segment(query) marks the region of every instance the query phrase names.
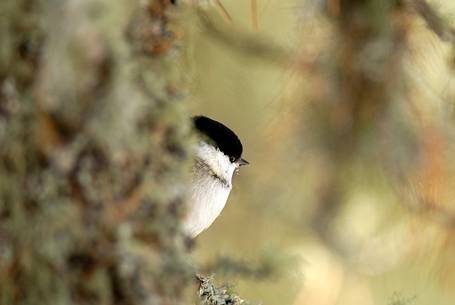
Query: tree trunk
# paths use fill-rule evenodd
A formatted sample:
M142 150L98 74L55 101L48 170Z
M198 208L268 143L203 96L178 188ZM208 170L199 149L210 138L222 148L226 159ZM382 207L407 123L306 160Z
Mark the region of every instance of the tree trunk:
M185 188L184 173L187 167L189 121L178 91L181 80L177 68L178 54L169 24L176 13L173 5L167 0L130 1L84 0L3 0L0 4L0 287L0 304L182 304L182 291L191 275L183 237L179 224L182 198Z

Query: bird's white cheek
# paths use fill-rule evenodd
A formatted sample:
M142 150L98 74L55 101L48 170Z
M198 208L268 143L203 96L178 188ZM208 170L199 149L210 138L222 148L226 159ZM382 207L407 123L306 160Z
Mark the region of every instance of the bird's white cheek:
M238 166L236 164L232 163L233 164L230 164L227 168L225 172L226 177L229 177L229 182L233 181L232 180L232 177L235 172L237 172Z

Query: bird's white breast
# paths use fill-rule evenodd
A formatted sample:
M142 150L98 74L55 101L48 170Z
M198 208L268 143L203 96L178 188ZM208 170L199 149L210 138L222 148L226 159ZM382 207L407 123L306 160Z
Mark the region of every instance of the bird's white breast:
M230 192L232 188L232 176L236 166L230 162L228 157L214 147L203 142L198 145L196 154L197 160L193 170L193 176L187 200L187 212L183 223L184 231L189 237L193 238L211 225L220 214L226 203Z
M209 175L201 176L198 175L198 177L194 177L191 188L188 200L187 213L184 223L184 229L187 235L193 238L211 225L220 214L226 203L232 186L227 187L215 178Z

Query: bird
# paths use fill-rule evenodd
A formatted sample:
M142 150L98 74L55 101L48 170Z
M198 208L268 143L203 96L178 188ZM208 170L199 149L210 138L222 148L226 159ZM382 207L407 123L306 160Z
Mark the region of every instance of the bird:
M232 188L232 178L234 173L238 171L239 167L250 164L249 162L242 158L243 146L237 135L230 129L221 123L205 116L200 115L192 118L193 124L197 134L198 140L195 146L195 158L192 170L191 181L187 196L186 210L186 214L183 220L183 230L187 237L193 239L210 226L220 214L225 206Z

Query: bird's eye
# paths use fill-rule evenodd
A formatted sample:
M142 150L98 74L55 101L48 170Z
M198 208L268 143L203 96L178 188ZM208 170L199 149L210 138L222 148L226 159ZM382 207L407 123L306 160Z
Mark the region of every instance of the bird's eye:
M232 163L236 162L235 161L235 158L233 157L231 157L229 158Z

